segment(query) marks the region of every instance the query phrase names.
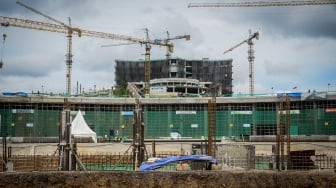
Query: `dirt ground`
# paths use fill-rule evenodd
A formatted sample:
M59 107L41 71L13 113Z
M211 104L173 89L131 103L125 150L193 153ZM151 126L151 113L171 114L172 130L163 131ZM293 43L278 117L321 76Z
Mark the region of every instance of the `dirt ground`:
M114 171L112 172L47 172L9 173L0 173L0 187L16 188L25 187L51 187L55 188L64 187L85 188L108 187L112 188L135 187L147 188L166 187L180 188L184 187L193 188L213 188L228 187L232 188L245 187L259 188L270 187L286 188L317 187L327 187L329 188L336 187L336 173L332 172L287 172L259 171L217 171L207 172L203 171L187 172L128 172L124 171L120 172Z
M96 144L92 143L77 143L78 153L85 154L91 154L118 153L123 153L131 151L131 143L100 143ZM28 155L32 155L36 154L41 155L50 155L54 154L57 149L57 143L8 143L7 146L11 146L13 155L19 154ZM291 151L304 150L316 150L316 154L321 154L332 153L336 154L336 142L293 142L291 145ZM155 151L158 152L167 153L171 152L178 153L190 153L192 149L192 142L157 142L155 145ZM255 146L256 155L271 154L272 152L272 145L276 144L272 142L223 142L217 144L226 144L230 145L234 144L237 145L250 144ZM152 153L153 147L151 143L147 141L146 146L147 152ZM0 154L3 154L1 149Z

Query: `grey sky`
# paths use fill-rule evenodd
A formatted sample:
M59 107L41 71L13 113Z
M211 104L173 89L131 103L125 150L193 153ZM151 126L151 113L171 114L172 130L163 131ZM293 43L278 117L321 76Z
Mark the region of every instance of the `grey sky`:
M191 41L174 40L175 51L172 56L189 59L200 59L206 57L213 59L233 59L233 79L235 93L248 93L248 79L247 44L242 45L230 53L223 55L224 51L247 38L249 34L248 29L261 32L260 40L255 41L255 93L264 93L271 92L272 87L276 90L290 90L296 85L301 92L310 89L327 90L327 84L330 83L330 89L336 91L336 79L335 75L336 64L336 5L317 6L252 8L187 8L188 3L201 1L179 0L166 1L160 0L137 0L133 1L113 0L100 0L96 1L84 0L57 0L22 0L22 2L37 9L46 14L66 23L69 16L73 25L85 29L133 36L139 38L145 38L144 28L149 28L151 39L160 38L166 38L167 29L171 36L191 34ZM11 27L5 28L0 26L0 33L7 33L7 40L1 47L3 51L4 68L0 70L0 91L36 91L42 89L42 84L45 91L56 92L65 92L65 69L66 37L62 34ZM137 45L132 45L102 48L101 45L121 43L119 41L82 37L73 36L73 71L72 82L73 90L77 80L87 90L92 89L95 84L97 88L110 87L114 84L114 59L120 59L136 60L144 58L144 47ZM0 15L46 22L50 21L16 4L14 0L1 0L0 5ZM163 59L166 51L164 47L153 46L151 52L151 59Z

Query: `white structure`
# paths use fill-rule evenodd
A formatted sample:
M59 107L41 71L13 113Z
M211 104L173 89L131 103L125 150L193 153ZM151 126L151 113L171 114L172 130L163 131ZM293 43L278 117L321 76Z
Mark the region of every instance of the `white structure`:
M96 134L87 124L80 110L79 110L76 116L72 122L71 125L71 135L75 137L73 138L81 138L79 137L85 138L89 138L91 137L94 143L97 143L97 138Z

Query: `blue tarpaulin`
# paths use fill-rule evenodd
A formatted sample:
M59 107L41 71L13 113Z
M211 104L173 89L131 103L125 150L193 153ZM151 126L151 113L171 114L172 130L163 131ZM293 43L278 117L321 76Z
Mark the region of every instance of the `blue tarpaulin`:
M163 158L159 158L151 162L145 161L147 162L143 162L139 168L139 171L149 171L157 169L167 164L176 162L189 160L196 161L208 161L212 163L216 163L217 162L216 159L210 156L206 155L187 155L185 156L175 156Z
M6 96L22 96L27 97L28 95L28 93L26 92L21 92L23 91L19 92L3 92L2 94Z
M277 97L280 97L278 98L285 96L287 96L295 98L300 98L301 97L301 93L299 92L292 92L288 93L277 93Z

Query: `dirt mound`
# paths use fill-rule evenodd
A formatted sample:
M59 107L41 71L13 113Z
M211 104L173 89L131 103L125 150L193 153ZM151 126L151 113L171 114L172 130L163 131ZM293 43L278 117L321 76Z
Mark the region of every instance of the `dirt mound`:
M56 187L88 187L92 188L99 187L114 187L118 188L127 187L172 187L176 188L183 187L193 188L204 187L255 187L259 188L268 187L336 187L336 173L332 172L296 172L250 171L215 171L210 172L206 171L188 172L139 172L114 171L110 172L40 172L18 173L14 172L8 173L0 173L0 187Z

